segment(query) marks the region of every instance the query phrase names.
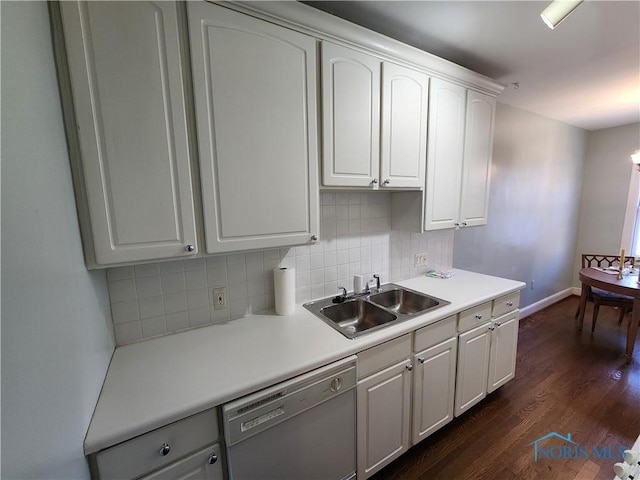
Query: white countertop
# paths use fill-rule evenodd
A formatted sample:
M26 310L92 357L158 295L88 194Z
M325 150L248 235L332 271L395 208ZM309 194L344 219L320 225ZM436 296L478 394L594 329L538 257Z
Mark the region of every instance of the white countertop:
M417 317L353 339L348 339L299 305L291 316L279 316L272 313L259 314L116 348L84 444L84 450L87 455L173 422L366 349L494 298L524 288L525 283L454 269L455 276L448 279L420 277L395 283L451 302L451 304Z

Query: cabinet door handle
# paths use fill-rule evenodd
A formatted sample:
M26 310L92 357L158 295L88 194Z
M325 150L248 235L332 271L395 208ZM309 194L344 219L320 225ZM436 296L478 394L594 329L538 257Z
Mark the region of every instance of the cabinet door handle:
M505 304L509 307L512 307L513 306L513 302L509 301Z
M464 227L465 226L467 226L467 222L465 221L463 221L461 225Z
M316 242L318 240L318 236L316 235L312 235L311 237L311 241Z
M191 252L195 251L195 246L190 244L186 246L186 251Z
M165 456L168 455L171 449L169 444L167 443L163 443L159 451L159 452L161 456Z
M413 367L413 365L412 364L408 364L407 366L406 364L406 370L411 371L412 371Z
M390 184L390 179L385 179L383 183L383 185L386 185Z
M374 185L378 184L378 179L375 178L370 182Z
M422 357L418 357L418 361L422 364L424 364L426 360L426 359Z
M216 453L211 453L211 454L208 458L207 463L208 461L208 464L212 465L216 463L218 459L218 455L217 457Z
M475 317L476 318L479 320L482 319L482 314L476 314Z
M488 329L488 330L493 331L495 330L495 326L491 325L493 326L489 326Z
M501 327L500 326L503 324L500 322L496 322L498 321L494 322L495 326Z

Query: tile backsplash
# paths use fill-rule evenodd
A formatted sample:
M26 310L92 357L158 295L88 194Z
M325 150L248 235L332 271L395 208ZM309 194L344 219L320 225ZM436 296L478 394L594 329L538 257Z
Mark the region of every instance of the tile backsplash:
M382 282L397 281L416 276L432 268L451 268L453 263L453 229L420 234L391 231L391 194L387 192L321 192L321 220L319 241L313 245L270 249L106 269L117 346L165 334L236 318L274 308L273 269L282 266L296 268L296 299L298 303L335 294L341 285L353 290L353 276L359 273L370 279L374 273L380 273ZM218 310L213 309L213 288L227 288L227 309ZM427 266L414 268L414 254L427 251Z

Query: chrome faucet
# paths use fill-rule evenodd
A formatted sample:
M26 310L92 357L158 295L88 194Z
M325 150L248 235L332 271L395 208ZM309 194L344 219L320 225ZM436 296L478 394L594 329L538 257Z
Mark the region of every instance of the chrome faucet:
M374 279L370 279L366 284L363 294L367 295L371 293L372 293L372 283L376 281ZM373 288L375 288L374 286Z
M348 296L347 289L344 287L338 287L339 290L342 290L342 295L338 295L332 299L333 304L334 303L342 303L346 300Z
M342 303L352 296L354 297L366 295L372 293L372 288L371 283L375 282L376 293L380 292L381 287L380 278L380 274L374 274L372 279L367 282L365 286L365 290L359 293L355 291L350 295L345 287L339 286L338 289L342 291L342 294L335 296L332 300L333 303Z
M362 293L365 295L372 293L372 288L375 288L376 293L380 292L381 287L380 282L380 278L379 274L374 274L372 279L367 282L366 284L365 291ZM372 287L372 282L375 282L375 287Z

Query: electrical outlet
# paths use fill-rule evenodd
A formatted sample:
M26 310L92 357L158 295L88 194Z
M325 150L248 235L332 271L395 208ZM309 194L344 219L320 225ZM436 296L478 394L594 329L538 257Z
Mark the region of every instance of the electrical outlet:
M414 259L414 267L424 266L427 265L427 252L423 252L421 253L416 253Z
M227 308L227 290L225 286L221 288L217 288L213 290L213 296L214 310L221 310Z

